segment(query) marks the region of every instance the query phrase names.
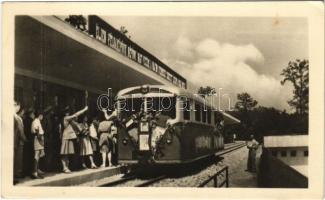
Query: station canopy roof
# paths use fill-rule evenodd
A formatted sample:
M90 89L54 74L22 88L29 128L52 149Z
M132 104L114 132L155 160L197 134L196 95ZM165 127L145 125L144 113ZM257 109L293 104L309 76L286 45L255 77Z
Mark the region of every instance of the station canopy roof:
M229 114L225 112L221 112L222 116L223 115L225 125L226 124L237 124L241 122L240 120Z

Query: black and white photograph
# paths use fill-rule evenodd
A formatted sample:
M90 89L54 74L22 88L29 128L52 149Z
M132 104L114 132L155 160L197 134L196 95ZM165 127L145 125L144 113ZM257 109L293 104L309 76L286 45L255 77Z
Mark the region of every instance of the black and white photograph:
M145 187L151 192L170 188L189 189L194 194L209 189L214 195L207 198L217 198L218 192L228 193L233 189L254 188L263 199L262 189L297 189L290 198L307 197L323 194L315 183L323 185L324 157L324 89L323 42L324 32L314 26L324 27L324 11L322 3L310 5L306 2L288 4L288 13L284 13L286 7L284 3L277 4L264 14L268 4L255 8L234 2L221 4L214 2L188 2L189 8L183 3L160 2L161 6L149 3L98 3L98 13L93 8L94 4L80 3L80 11L72 6L79 7L77 2L55 6L42 4L48 12L32 13L12 10L7 25L11 27L10 40L12 59L2 70L7 70L2 77L3 93L8 94L5 101L8 111L2 109L2 117L9 124L3 123L2 151L2 165L11 163L2 174L6 173L6 183L15 190L33 190L34 197L38 197L36 188L51 191L52 198L56 188L64 188L67 194L69 189L86 193L85 187L108 193L112 190L126 191ZM232 6L236 14L218 14L222 4L226 13ZM281 198L280 193L268 191L275 198ZM10 76L11 84L6 86L4 82L9 78L4 76ZM144 10L140 15L137 11L136 6ZM177 9L177 5L184 6L184 11ZM8 17L10 5L6 4ZM322 171L315 175L315 168ZM58 12L59 8L65 12Z

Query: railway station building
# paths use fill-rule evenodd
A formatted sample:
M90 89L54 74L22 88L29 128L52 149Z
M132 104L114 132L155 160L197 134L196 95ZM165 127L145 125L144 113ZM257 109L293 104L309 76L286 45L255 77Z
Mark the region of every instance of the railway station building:
M90 105L90 114L95 112L97 97L101 94L108 94L108 88L112 88L110 95L115 96L119 90L129 87L146 84L156 84L171 85L179 87L186 88L186 79L166 65L153 55L141 47L119 31L97 16L87 16L86 30L81 30L73 26L62 17L54 16L15 16L15 74L14 95L16 100L20 101L25 108L43 109L47 106L54 105L62 109L67 106L75 110L79 109L83 105L85 90L88 90L88 105Z

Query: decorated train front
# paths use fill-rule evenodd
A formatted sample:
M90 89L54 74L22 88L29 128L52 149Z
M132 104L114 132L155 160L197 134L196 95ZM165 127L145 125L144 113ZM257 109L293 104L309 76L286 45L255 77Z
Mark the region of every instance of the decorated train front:
M153 87L136 87L124 91L118 95L118 114L121 122L118 128L118 157L119 163L130 164L142 163L145 164L173 164L191 162L196 160L213 154L218 150L223 148L223 137L220 130L214 126L211 117L201 115L214 114L203 109L198 110L190 109L200 102L192 100L193 106L189 103L188 99L184 100L184 95L182 98L177 91ZM193 112L200 112L200 121L194 117L197 115ZM188 103L188 105L183 104Z

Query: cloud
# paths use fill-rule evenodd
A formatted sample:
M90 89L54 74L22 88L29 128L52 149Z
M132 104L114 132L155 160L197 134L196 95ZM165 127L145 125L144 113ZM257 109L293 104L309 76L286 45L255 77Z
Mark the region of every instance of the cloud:
M272 76L264 74L259 74L247 63L252 63L260 66L264 65L264 56L253 44L241 45L237 45L226 43L220 43L213 39L206 39L196 42L190 41L190 39L184 36L182 36L176 40L173 49L172 54L169 54L168 63L177 66L179 72L185 75L189 81L194 83L197 87L208 85L217 88L221 88L225 91L232 94L232 99L236 98L236 94L243 92L247 92L253 96L258 101L260 105L267 106L273 106L282 109L288 109L287 101L291 96L290 87L284 87L281 85L279 80Z
M172 55L174 55L174 59L180 61L189 62L193 61L194 55L194 50L193 52L194 45L189 39L188 37L184 36L180 36L176 41L173 46L172 51Z

